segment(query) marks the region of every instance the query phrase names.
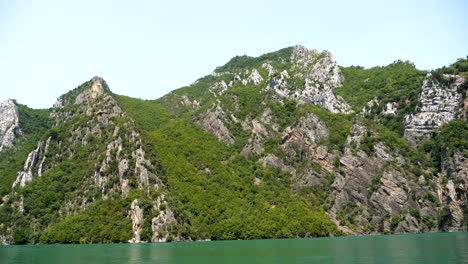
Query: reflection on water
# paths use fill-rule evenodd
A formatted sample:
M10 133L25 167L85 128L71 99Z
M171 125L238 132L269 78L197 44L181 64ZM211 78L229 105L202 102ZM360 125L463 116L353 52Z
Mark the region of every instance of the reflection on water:
M270 263L397 263L468 263L468 233L446 233L444 234L430 234L329 238L276 240L233 241L151 244L76 245L17 246L8 246L0 247L0 264L13 263L64 263L68 264L83 263L179 263Z

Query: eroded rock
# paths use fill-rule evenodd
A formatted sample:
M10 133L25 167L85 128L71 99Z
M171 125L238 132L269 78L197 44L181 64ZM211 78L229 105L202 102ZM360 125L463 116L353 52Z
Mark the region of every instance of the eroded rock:
M405 127L404 136L408 141L414 145L416 145L424 139L426 139L430 132L441 127L443 125L454 119L461 103L462 97L457 91L458 86L462 83L463 77L457 77L457 80L448 86L441 83L429 74L428 74L425 79L422 86L422 90L418 98L420 105L416 110L416 114L410 114L405 116Z
M0 105L0 153L3 148L12 146L16 137L20 134L19 119L19 114L17 108L15 104L12 100L7 100Z

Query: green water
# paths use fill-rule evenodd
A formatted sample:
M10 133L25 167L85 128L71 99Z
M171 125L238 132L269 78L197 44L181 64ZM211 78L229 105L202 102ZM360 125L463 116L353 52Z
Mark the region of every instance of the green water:
M43 264L60 263L70 264L81 263L224 263L358 263L435 263L439 264L450 263L468 263L468 233L441 233L433 234L351 237L304 239L270 240L238 241L199 242L148 244L112 244L90 245L51 245L29 246L6 246L0 247L0 264L15 263L39 263Z

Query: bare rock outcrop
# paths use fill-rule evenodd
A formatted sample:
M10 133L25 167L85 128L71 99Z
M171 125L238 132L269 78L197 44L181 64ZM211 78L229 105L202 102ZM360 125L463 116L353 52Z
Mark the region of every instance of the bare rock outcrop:
M140 234L141 233L144 219L143 211L139 206L139 201L140 200L136 199L132 202L131 207L129 212L129 216L132 222L132 238L127 242L132 243L141 243Z
M75 100L75 104L82 104L83 102L92 101L96 100L98 97L104 94L104 90L102 82L103 82L102 78L98 77L93 77L92 79L92 83L91 88L86 90L78 95Z
M256 69L253 69L250 74L247 78L242 80L242 83L245 85L250 84L257 85L263 81L264 80L262 76L260 74Z
M201 115L197 123L207 131L211 133L219 139L229 145L234 144L234 139L231 133L226 126L225 123L229 122L229 118L223 110L219 105L213 105L211 108Z
M35 149L29 153L25 162L22 170L17 173L17 177L12 186L12 188L18 187L24 187L27 183L32 181L34 177L38 176L42 176L44 163L46 159L46 157L51 139L49 136L45 143L45 147L43 147L44 143L43 141L40 141Z
M168 205L165 199L164 195L159 196L154 205L154 209L159 211L159 214L151 220L151 227L153 234L152 238L152 242L166 242L172 240L179 240L179 237L171 237L171 228L177 223L174 214Z
M437 211L432 203L423 198L435 191L426 181L431 179L416 175L406 170L402 170L396 164L406 164L410 166L403 156L390 150L383 142L374 142L372 153L366 153L359 148L370 129L363 124L355 122L351 129L344 152L339 160L341 172L336 174L335 180L332 186L332 192L329 199L335 201L330 211L330 215L340 225L344 225L343 221L354 225L353 230L359 233L372 233L393 232L397 233L429 231L436 229L434 222L437 216ZM420 218L407 214L411 211ZM423 218L432 220L423 223Z
M464 78L460 76L444 76L444 78L455 78L454 82L448 85L442 83L437 80L428 74L425 79L422 86L422 90L418 98L420 106L416 108L416 113L405 116L405 127L404 136L408 141L414 145L416 145L423 140L426 139L430 132L441 127L443 125L454 119L461 103L462 97L457 91L458 86L462 84L464 80Z
M446 206L447 213L443 222L444 229L452 231L462 231L467 229L468 219L468 159L461 152L457 152L452 156L443 161L443 166L442 171L447 181L443 190L443 201Z
M7 100L0 105L0 153L3 148L12 146L16 137L20 134L19 122L19 114L17 108L15 104L12 100Z
M302 46L294 46L291 58L293 65L292 71L296 73L291 77L286 70L277 76L271 79L270 83L268 84L267 89L272 89L277 95L298 101L300 103L317 105L334 113L342 112L345 113L352 113L351 106L347 104L343 98L334 94L333 89L342 85L344 78L336 62L332 57L331 53L327 51L319 52L316 50L309 50ZM303 84L298 85L297 79L303 80Z

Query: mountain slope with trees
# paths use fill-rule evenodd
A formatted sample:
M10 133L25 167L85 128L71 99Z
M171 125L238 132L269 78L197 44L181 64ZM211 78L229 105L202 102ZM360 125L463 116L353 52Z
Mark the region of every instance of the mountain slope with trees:
M191 85L176 90L157 100L143 100L113 94L103 79L96 77L59 98L53 108L46 110L33 110L17 103L20 131L13 144L0 152L0 241L4 244L51 243L160 242L174 241L277 238L466 230L468 173L466 110L467 74L465 58L430 73L416 69L411 62L397 61L387 66L370 68L338 66L328 51L309 50L300 45L256 57L238 56ZM419 128L428 114L441 118L440 122L426 125L415 141L406 135L415 128ZM426 105L429 99L437 107L428 112ZM451 105L449 115L442 111L447 103ZM436 96L448 94L443 101Z

